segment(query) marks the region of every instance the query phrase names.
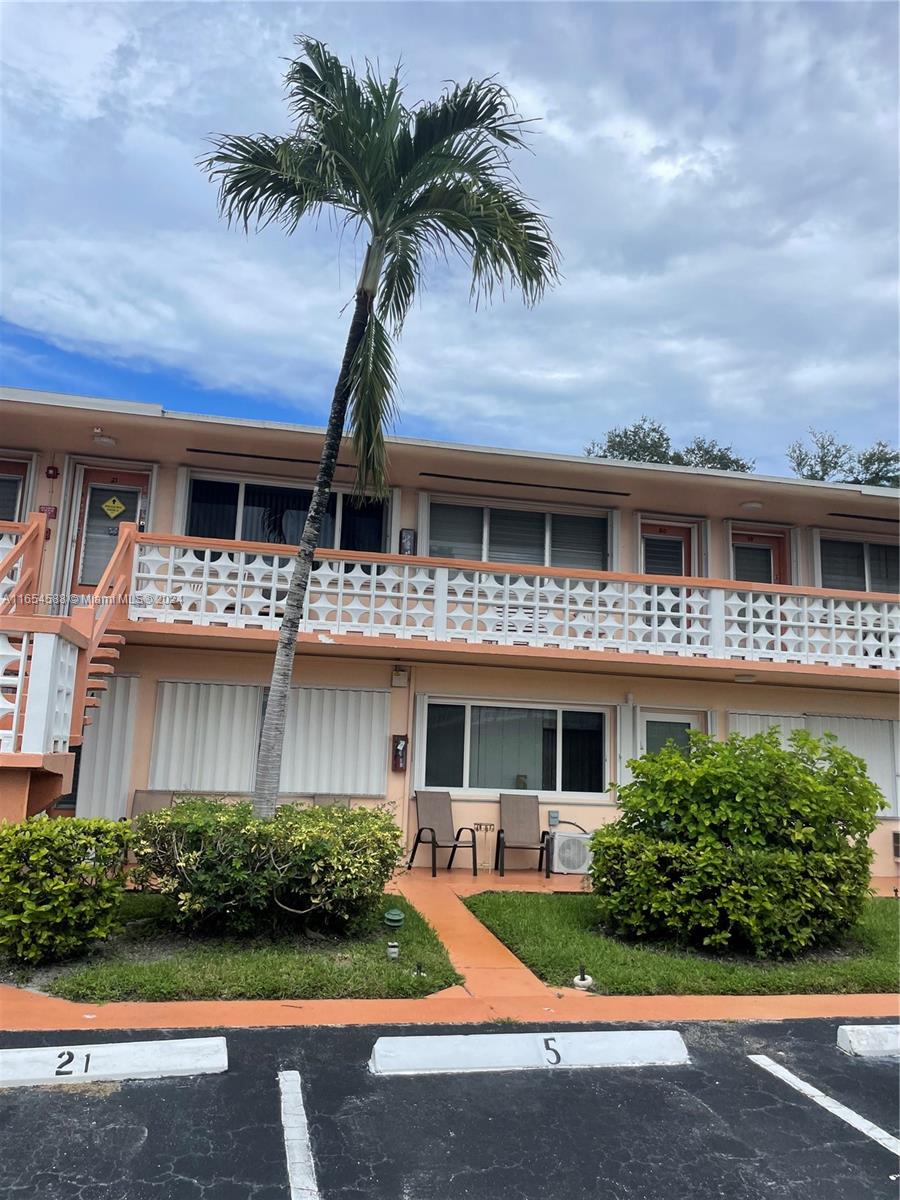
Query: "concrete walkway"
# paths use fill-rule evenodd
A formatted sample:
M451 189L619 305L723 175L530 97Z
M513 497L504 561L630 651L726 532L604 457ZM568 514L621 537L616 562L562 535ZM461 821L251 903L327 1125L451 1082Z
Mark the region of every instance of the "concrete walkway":
M462 871L442 872L436 880L425 870L402 873L388 889L405 897L432 925L465 983L421 999L120 1002L101 1005L79 1004L24 989L0 986L0 1027L10 1030L193 1028L390 1024L477 1024L495 1021L541 1023L744 1020L782 1020L790 1018L898 1017L898 996L893 994L740 996L590 996L573 989L547 987L468 911L461 897L486 890L582 891L580 877L555 877L547 881L535 871L508 872L503 879L488 873L475 879Z

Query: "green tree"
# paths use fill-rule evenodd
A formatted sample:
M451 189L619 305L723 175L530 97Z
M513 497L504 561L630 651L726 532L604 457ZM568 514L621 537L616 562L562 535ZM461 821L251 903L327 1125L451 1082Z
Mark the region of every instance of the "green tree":
M303 605L348 412L360 494L369 485L383 492L386 475L384 429L392 414L395 379L392 340L399 335L429 259L457 255L470 264L472 298L490 297L496 287L517 286L527 304L535 304L558 276L558 254L545 219L523 193L510 166L510 153L525 145L526 125L505 88L492 79L450 85L437 100L405 105L398 68L385 80L371 63L358 75L315 39L299 37L300 56L291 62L284 78L293 128L287 135L219 135L201 165L218 186L220 215L247 230L275 223L291 235L303 219L332 214L336 224L366 239L365 257L355 291L351 321L332 401L316 480L285 603L259 749L253 802L258 815L272 814L278 793L287 699Z
M788 448L786 454L795 475L808 480L849 483L867 486L900 487L900 452L881 439L870 447L857 451L848 443L839 441L833 432L809 428L809 445L797 439Z
M729 471L750 472L754 470L754 461L741 458L735 454L731 446L724 446L713 439L697 436L681 450L674 449L669 433L661 423L644 415L630 425L610 428L602 440L592 440L585 448L585 454L590 457L624 461L681 465Z

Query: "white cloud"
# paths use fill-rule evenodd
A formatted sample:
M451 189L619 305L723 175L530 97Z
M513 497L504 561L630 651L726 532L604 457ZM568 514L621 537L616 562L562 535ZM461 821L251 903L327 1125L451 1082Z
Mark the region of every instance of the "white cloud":
M209 132L286 128L279 77L295 31L323 35L341 55L392 63L403 53L409 98L432 95L447 78L498 73L529 116L540 116L533 154L518 161L525 188L549 215L565 256L565 280L536 311L514 299L474 313L460 272L439 272L412 315L399 350L403 431L568 450L645 411L668 422L676 438L699 432L728 440L772 470L784 467L778 448L823 419L859 441L893 434L896 389L896 11L885 5L319 5L211 4L7 4L3 10L4 134L3 317L51 342L116 362L176 369L205 387L237 390L324 415L347 321L342 313L358 268L358 249L325 227L304 230L288 243L275 231L248 239L217 224L214 192L194 164Z

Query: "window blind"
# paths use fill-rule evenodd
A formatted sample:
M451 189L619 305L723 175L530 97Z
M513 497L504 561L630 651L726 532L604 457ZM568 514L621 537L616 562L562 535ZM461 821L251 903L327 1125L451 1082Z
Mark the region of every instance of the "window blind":
M828 540L823 539L820 544L822 575L822 587L829 588L859 590L866 590L865 555L865 546L863 542Z
M772 583L772 550L767 546L759 546L740 544L735 544L733 548L734 552L734 568L735 578L740 581L767 583Z
M489 515L489 557L490 561L545 565L545 514L523 510L491 509Z
M645 536L643 540L644 544L644 573L651 574L684 576L683 552L684 544L681 539L652 536Z
M895 593L900 589L900 550L897 545L881 544L870 544L868 548L870 559L870 577L872 591Z
M603 518L563 514L552 514L550 518L551 524L551 548L550 565L579 569L603 571L607 569L607 520Z
M429 554L436 557L482 560L483 555L482 539L483 523L483 508L458 505L432 504L430 508L430 527Z

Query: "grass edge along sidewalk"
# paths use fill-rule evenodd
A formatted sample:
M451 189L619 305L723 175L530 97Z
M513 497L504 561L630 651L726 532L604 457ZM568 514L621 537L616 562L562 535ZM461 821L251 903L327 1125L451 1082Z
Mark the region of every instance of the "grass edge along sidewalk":
M594 980L594 990L604 995L771 995L892 993L898 990L898 956L900 952L900 906L895 899L869 899L863 919L846 945L791 961L761 961L733 956L717 956L656 945L641 946L599 933L590 893L551 894L485 891L464 899L469 910L534 973L551 987L568 986L582 963Z
M13 972L18 982L65 999L96 1004L119 1001L330 999L389 999L423 998L460 981L435 931L409 901L395 895L383 896L372 930L358 936L313 939L297 935L198 938L173 931L169 917L173 901L157 894L124 892L122 902L123 932L81 957L46 968L19 967ZM401 930L390 933L383 923L384 911L396 907L405 914ZM396 961L387 958L387 940L397 940L401 955Z

